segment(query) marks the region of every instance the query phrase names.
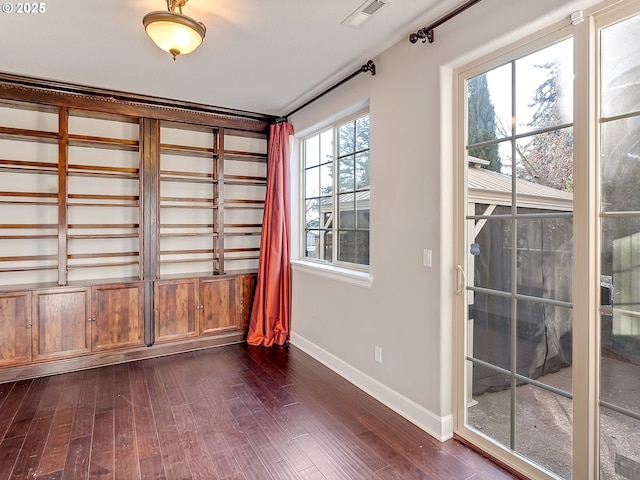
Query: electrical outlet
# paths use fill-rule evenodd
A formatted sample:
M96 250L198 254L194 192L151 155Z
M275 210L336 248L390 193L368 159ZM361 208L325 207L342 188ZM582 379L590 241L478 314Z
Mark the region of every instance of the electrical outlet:
M382 348L378 346L375 346L375 361L378 363L382 364Z

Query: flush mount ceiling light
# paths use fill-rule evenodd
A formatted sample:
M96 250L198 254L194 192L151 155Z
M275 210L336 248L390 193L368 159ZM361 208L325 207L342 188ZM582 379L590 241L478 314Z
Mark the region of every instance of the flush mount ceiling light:
M202 42L206 33L206 29L205 25L182 13L182 8L187 2L187 0L167 0L167 11L157 11L149 13L143 18L143 24L147 33L157 46L174 56L173 57L174 61L179 54L188 54L197 48Z

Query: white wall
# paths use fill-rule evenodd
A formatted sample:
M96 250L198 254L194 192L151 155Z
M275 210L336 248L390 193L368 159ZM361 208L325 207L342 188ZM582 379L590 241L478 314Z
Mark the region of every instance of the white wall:
M451 336L453 277L452 70L555 22L568 22L569 13L586 6L587 1L559 2L555 0L485 0L437 29L435 43L411 45L406 39L376 57L377 75L362 74L314 103L291 118L298 138L326 122L356 110L369 100L371 117L371 286L363 287L320 276L294 266L293 283L292 343L306 351L440 439L446 439L452 435L452 340ZM433 250L433 266L429 269L422 266L422 249ZM299 211L293 207L293 243L299 230ZM374 362L374 345L383 348L383 364ZM299 181L298 158L292 159L292 180ZM292 185L293 205L298 197L299 187Z

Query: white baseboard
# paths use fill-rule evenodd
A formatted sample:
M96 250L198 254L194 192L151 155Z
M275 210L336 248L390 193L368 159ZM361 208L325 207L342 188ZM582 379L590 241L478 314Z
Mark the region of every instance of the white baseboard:
M442 418L376 380L363 373L344 361L292 331L290 342L359 388L373 397L429 434L440 441L445 441L453 436L453 415L448 415Z

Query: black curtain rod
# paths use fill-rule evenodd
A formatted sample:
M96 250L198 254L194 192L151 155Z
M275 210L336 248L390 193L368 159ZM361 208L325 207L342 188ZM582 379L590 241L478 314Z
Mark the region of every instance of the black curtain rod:
M372 59L368 61L368 62L360 67L360 69L354 72L350 75L324 91L286 115L280 117L275 120L275 123L281 123L287 121L288 117L296 113L310 104L314 102L326 94L350 80L361 73L367 72L371 72L372 76L376 74L376 68L375 64Z
M480 2L482 0L470 0L460 6L454 10L446 14L442 17L428 26L421 29L414 33L410 34L409 39L410 43L415 43L421 38L424 44L428 39L429 43L434 43L434 29L444 23L453 18L475 4Z

